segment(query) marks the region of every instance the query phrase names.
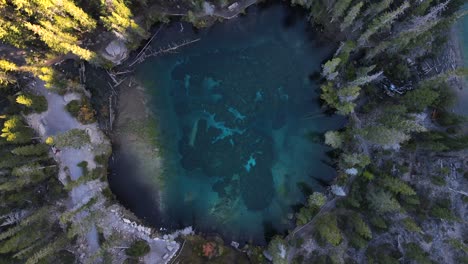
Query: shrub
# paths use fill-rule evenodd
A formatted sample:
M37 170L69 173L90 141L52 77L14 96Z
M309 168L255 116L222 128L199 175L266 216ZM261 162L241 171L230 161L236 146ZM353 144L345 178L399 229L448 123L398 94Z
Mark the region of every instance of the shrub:
M86 131L84 130L77 129L73 129L61 134L60 134L54 137L53 142L55 142L56 146L59 147L68 147L79 148L89 143L90 142L90 138Z
M335 246L339 245L341 243L342 239L342 235L340 230L337 225L337 220L335 215L330 213L328 213L323 215L317 220L316 224L316 228L321 239Z
M149 253L150 251L150 247L146 241L142 240L138 240L134 242L133 243L130 247L125 250L126 255L132 257L140 257L145 255Z
M80 110L80 105L81 105L79 100L71 100L66 106L67 111L73 116L76 117L78 116L79 108Z
M31 94L21 94L16 98L16 102L19 104L23 105L28 108L35 112L39 112L38 113L46 111L48 107L47 101L45 97L43 96L38 96Z
M447 185L446 184L446 182L444 177L442 176L433 176L432 178L431 176L431 181L434 185L441 186Z
M405 245L405 257L409 259L414 260L419 264L430 264L432 263L428 256L428 255L429 254L422 250L420 246L415 243L409 243Z
M79 122L83 124L88 124L93 123L96 121L95 116L95 112L87 99L81 101L79 100L73 100L69 102L66 106L67 111L73 116L78 119Z
M422 232L421 228L420 228L414 220L409 217L406 218L402 220L403 224L408 231L415 232Z

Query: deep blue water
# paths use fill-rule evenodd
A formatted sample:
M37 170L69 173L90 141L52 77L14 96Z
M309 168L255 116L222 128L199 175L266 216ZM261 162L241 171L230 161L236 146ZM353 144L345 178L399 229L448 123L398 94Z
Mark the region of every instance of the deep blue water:
M341 127L344 121L341 117L323 115L319 104L317 83L310 78L312 73L319 71L322 61L331 55L334 45L330 43L318 43L306 20L306 14L281 4L275 4L261 8L255 7L248 9L248 15L218 24L208 29L195 32L186 24L174 23L162 30L152 45L155 50L168 44L197 38L201 40L174 53L150 59L138 67L136 77L148 90L161 133L165 162L164 185L161 190L161 215L151 221L173 228L191 225L199 231L220 233L227 239L242 242L248 241L262 243L271 231L282 232L292 227L290 217L294 213L293 206L302 202L311 190L323 190L323 183L332 180L335 174L326 155L328 148L321 144L313 143L307 135L311 132L323 132ZM146 190L153 188L156 192L156 186L145 186ZM145 177L157 177L156 173Z

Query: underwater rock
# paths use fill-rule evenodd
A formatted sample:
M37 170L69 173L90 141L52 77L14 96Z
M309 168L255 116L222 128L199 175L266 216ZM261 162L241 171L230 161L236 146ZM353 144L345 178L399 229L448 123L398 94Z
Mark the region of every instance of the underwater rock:
M232 115L233 113L234 118L237 120L243 121L244 120L246 116L241 114L238 110L232 107L229 107L228 110Z
M253 154L251 154L249 160L247 162L244 166L247 172L250 172L251 168L255 166L256 165L256 161L254 157L253 158Z

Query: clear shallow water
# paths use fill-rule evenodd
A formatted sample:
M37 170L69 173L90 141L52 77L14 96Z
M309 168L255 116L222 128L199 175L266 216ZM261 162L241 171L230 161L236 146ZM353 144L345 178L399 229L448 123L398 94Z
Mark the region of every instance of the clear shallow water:
M153 48L184 39L201 39L200 41L171 54L148 60L137 68L136 78L146 86L151 96L151 104L162 133L160 140L163 144L165 163L164 186L161 192L161 216L154 217L153 201L142 201L148 207L143 210L141 200L135 213L145 216L151 222L175 228L190 225L203 232L216 232L231 240L261 243L274 232L282 232L293 226L288 218L294 213L293 207L305 200L306 194L323 188L323 183L333 179L334 172L325 153L329 149L322 145L313 143L307 136L310 132L323 132L341 127L344 122L343 118L326 116L321 113L318 98L318 87L309 75L320 70L321 61L329 56L333 47L320 47L308 27L304 14L283 5L276 4L265 8L250 8L246 16L219 24L209 29L194 33L188 25L176 23L161 32ZM144 186L145 197L151 197L151 186ZM156 177L156 175L143 175L143 177Z

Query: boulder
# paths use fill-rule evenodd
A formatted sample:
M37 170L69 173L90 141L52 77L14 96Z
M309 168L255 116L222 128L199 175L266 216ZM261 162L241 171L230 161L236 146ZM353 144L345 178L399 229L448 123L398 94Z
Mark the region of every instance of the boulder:
M129 52L124 41L120 39L117 39L113 40L106 46L104 50L101 54L103 57L117 65L121 64L128 56Z

